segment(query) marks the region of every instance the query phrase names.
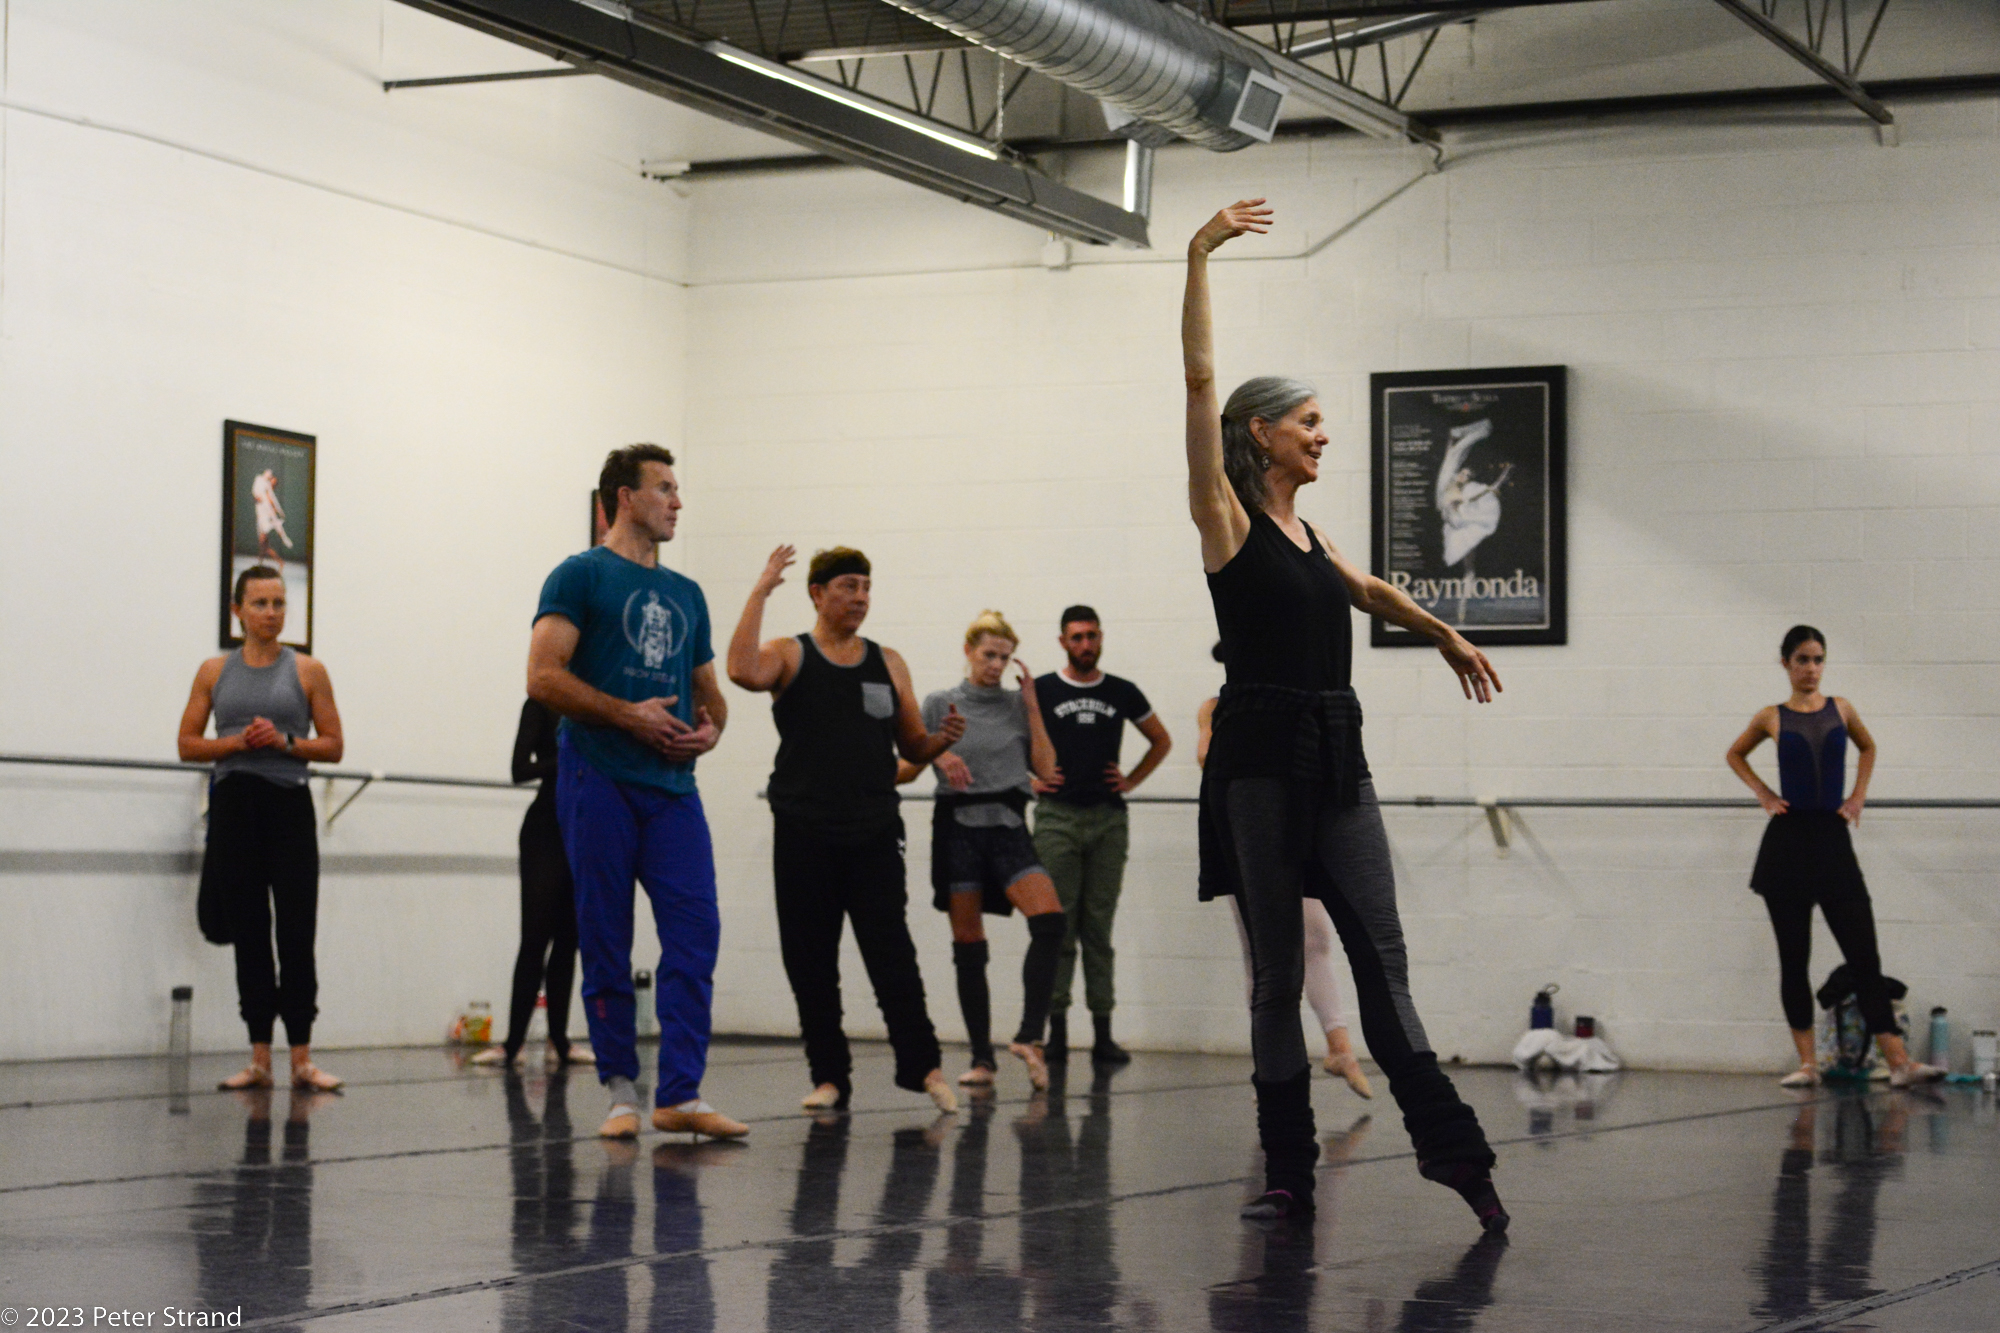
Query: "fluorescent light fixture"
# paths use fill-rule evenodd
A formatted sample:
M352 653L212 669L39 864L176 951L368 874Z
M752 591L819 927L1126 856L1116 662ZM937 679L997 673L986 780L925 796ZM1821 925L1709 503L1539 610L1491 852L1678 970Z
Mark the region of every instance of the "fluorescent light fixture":
M953 148L991 160L998 160L1000 153L994 144L951 128L781 63L763 58L720 41L703 42L703 50L722 59L882 120L888 121Z

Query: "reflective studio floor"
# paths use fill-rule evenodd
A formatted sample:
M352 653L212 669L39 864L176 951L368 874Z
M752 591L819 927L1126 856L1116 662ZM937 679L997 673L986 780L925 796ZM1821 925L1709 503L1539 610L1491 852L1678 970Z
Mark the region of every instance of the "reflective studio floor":
M804 1068L785 1045L718 1043L705 1095L754 1126L747 1145L697 1144L649 1134L634 1147L593 1138L603 1102L593 1077L470 1071L435 1049L328 1053L351 1084L344 1095L171 1093L167 1061L109 1061L0 1065L0 1304L20 1322L80 1308L86 1328L122 1312L241 1310L241 1327L359 1330L1209 1330L1887 1330L1910 1333L2000 1329L2000 1114L1978 1088L1789 1095L1770 1078L1637 1073L1533 1082L1497 1068L1458 1071L1502 1157L1497 1179L1515 1220L1507 1243L1484 1242L1457 1197L1417 1177L1392 1104L1361 1102L1328 1078L1315 1087L1327 1154L1316 1227L1273 1229L1235 1219L1255 1173L1252 1108L1243 1059L1145 1054L1114 1075L1074 1065L1065 1084L1031 1101L1017 1072L1004 1070L998 1095L942 1119L890 1084L886 1049L861 1045L854 1111L816 1119L794 1111ZM216 1056L183 1073L200 1090L234 1067Z

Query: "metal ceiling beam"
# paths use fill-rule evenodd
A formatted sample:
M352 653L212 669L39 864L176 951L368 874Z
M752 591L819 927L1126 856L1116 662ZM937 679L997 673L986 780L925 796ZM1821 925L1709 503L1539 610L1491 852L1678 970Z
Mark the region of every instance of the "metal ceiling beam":
M1831 62L1744 0L1716 0L1721 6L1835 88L1850 102L1883 127L1893 127L1895 118L1889 108L1869 94L1867 90L1845 70Z
M1430 31L1446 26L1470 22L1492 9L1424 13L1363 24L1331 36L1296 42L1287 48L1287 54L1296 59L1305 59L1337 50L1345 50L1382 43L1397 37Z
M1496 6L1495 0L1325 0L1317 5L1298 0L1215 0L1207 9L1230 27L1241 27L1317 23L1339 20L1365 20L1395 16L1446 13L1470 15L1499 8L1515 9L1586 3L1603 3L1603 0L1508 0Z
M611 0L401 0L406 4L571 63L586 64L596 73L715 116L1088 243L1148 245L1147 219L1056 182L998 151L993 158L965 151L910 125L913 113L881 103L879 114L866 109L875 99L785 66L790 78L782 80L727 55L723 44L703 41ZM964 137L962 132L939 124L940 135Z

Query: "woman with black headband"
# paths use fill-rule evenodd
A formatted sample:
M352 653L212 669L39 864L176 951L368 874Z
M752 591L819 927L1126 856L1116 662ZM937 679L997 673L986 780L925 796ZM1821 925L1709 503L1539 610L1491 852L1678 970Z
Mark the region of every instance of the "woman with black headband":
M1236 894L1252 957L1251 1033L1259 1132L1266 1159L1266 1191L1242 1210L1246 1218L1302 1218L1312 1214L1317 1145L1310 1096L1310 1063L1299 1021L1303 963L1302 896L1323 901L1350 959L1365 1039L1405 1117L1422 1175L1460 1192L1488 1232L1503 1230L1509 1222L1489 1176L1495 1160L1474 1114L1439 1067L1411 1000L1387 840L1362 752L1360 707L1350 685L1353 607L1431 638L1471 699L1487 703L1500 682L1484 655L1405 595L1352 565L1295 511L1297 489L1317 480L1326 437L1314 389L1297 381L1263 376L1245 383L1218 409L1207 266L1210 253L1237 235L1267 232L1273 212L1259 198L1224 208L1190 241L1183 325L1190 504L1223 646L1227 680L1218 701L1202 787L1201 897Z

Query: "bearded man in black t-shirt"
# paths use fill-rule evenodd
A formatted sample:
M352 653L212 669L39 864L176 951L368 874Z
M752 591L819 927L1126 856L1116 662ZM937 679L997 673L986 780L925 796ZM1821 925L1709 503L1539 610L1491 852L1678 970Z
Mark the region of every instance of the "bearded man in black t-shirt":
M1052 878L1069 924L1058 960L1046 1059L1067 1060L1067 1011L1078 954L1082 956L1086 1001L1094 1024L1093 1062L1122 1066L1131 1057L1111 1036L1111 1015L1115 1006L1112 929L1128 847L1128 818L1124 798L1158 767L1171 749L1171 737L1136 684L1097 669L1104 636L1096 610L1076 604L1063 611L1058 639L1068 658L1068 668L1039 677L1034 687L1044 722L1057 753L1058 782L1039 785L1033 836L1038 856ZM1128 775L1119 764L1124 727L1129 721L1150 744L1146 754Z

